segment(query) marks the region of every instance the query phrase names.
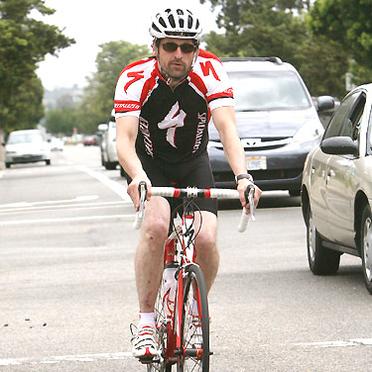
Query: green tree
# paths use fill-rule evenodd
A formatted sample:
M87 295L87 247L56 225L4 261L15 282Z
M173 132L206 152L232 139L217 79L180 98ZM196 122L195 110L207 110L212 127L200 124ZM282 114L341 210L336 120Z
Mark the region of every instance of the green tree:
M50 110L46 113L45 120L45 126L48 132L58 135L64 134L67 135L73 135L73 127L78 129L78 117L77 108L72 106L68 106L66 107L62 107Z
M309 23L313 31L317 34L326 35L329 39L338 41L341 44L347 46L353 59L361 65L366 65L367 62L371 67L372 53L372 24L371 20L372 8L372 2L368 0L317 0L311 9Z
M133 44L125 41L111 41L100 46L101 50L98 54L96 60L97 69L93 76L87 80L90 81L84 91L82 101L79 106L79 128L86 133L95 133L98 123L106 122L110 114L113 107L113 98L116 81L122 69L131 62L149 55L150 51L146 46Z
M212 32L205 37L206 48L220 56L279 56L282 60L292 63L300 72L313 95L328 94L341 96L345 93L344 84L345 74L347 70L347 56L345 51L337 42L331 41L324 37L313 35L306 22L306 18L311 6L311 1L291 0L210 0L211 8L219 10L216 21L223 33ZM207 0L201 0L202 4Z
M30 16L31 11L38 11L42 16L54 13L53 9L46 7L43 0L0 0L0 123L1 129L7 131L36 125L43 115L42 104L42 89L35 72L39 62L43 60L46 54L54 54L60 49L68 46L74 41L64 36L57 27L39 21Z

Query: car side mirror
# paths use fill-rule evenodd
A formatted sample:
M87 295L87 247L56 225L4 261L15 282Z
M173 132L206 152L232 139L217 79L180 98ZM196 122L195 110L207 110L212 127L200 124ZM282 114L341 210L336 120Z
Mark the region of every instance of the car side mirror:
M353 141L350 137L346 136L340 136L336 137L332 137L322 140L320 147L323 152L327 154L336 155L349 155L358 156L358 147L357 142Z
M316 98L317 106L317 111L320 112L332 110L335 108L335 99L331 96L320 96Z
M99 124L97 128L97 130L101 132L105 132L108 128L108 124L104 123L100 124Z

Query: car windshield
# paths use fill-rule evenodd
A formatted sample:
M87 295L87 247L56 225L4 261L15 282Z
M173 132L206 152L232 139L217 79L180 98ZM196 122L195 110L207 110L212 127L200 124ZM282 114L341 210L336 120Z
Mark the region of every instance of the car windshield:
M297 75L290 71L281 71L277 72L271 71L248 72L230 72L229 75L234 91L235 105L236 111L259 111L288 110L303 109L311 106L309 99Z
M41 135L37 133L11 133L8 140L7 144L13 144L32 143L41 143L43 140Z

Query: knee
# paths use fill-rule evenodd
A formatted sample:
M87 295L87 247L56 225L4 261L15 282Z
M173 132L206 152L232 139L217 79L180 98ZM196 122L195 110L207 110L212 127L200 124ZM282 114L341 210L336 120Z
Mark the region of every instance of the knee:
M197 251L201 253L209 254L216 250L216 234L212 231L202 231L198 236L196 240Z
M146 222L143 227L142 232L142 238L143 238L149 242L159 243L163 244L168 235L169 225L168 221L164 220L166 219L156 218L158 219L152 219Z

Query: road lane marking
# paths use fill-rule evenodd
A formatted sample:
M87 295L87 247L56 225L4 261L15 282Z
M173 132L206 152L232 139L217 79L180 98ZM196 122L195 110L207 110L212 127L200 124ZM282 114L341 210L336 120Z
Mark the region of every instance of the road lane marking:
M4 207L0 204L0 214L17 214L31 212L35 211L52 210L63 209L64 211L69 210L82 209L79 207L84 207L84 209L95 209L107 207L112 208L122 208L132 204L133 203L128 203L124 201L114 202L105 202L76 204L56 205L39 206L19 207L13 207L5 209L1 209Z
M115 215L103 215L95 216L73 217L52 218L44 219L40 219L9 221L0 221L0 227L8 226L23 225L40 224L44 224L70 222L76 222L94 220L118 219L134 219L134 214L119 214Z
M82 202L96 200L99 198L98 195L87 195L83 196L78 196L74 198L70 199L52 200L47 201L29 202L20 202L4 204L0 204L0 208L26 208L39 205L52 204L72 203L77 202Z
M132 352L117 352L115 353L103 353L81 354L74 355L54 356L47 357L41 358L6 358L0 359L0 366L10 366L30 364L36 365L39 364L56 364L64 362L95 362L101 360L124 360L132 357Z
M341 347L360 346L372 346L372 338L359 338L357 339L343 340L329 341L319 342L297 343L294 345L301 346L307 346L321 348Z
M9 366L50 364L56 364L66 362L96 362L101 360L105 361L110 360L125 360L133 357L131 352L114 352L112 353L94 353L69 355L53 356L38 358L4 358L0 359L0 366ZM334 347L347 347L368 346L372 346L372 338L361 338L357 339L352 339L344 341L343 340L333 341L318 342L296 343L291 345L298 346L313 347L317 348ZM266 347L270 345L265 344Z
M87 167L83 166L77 166L76 168L81 171L86 173L92 177L96 179L109 188L118 195L124 200L130 201L131 200L125 189L123 185L110 179L110 178L103 174L92 170Z

